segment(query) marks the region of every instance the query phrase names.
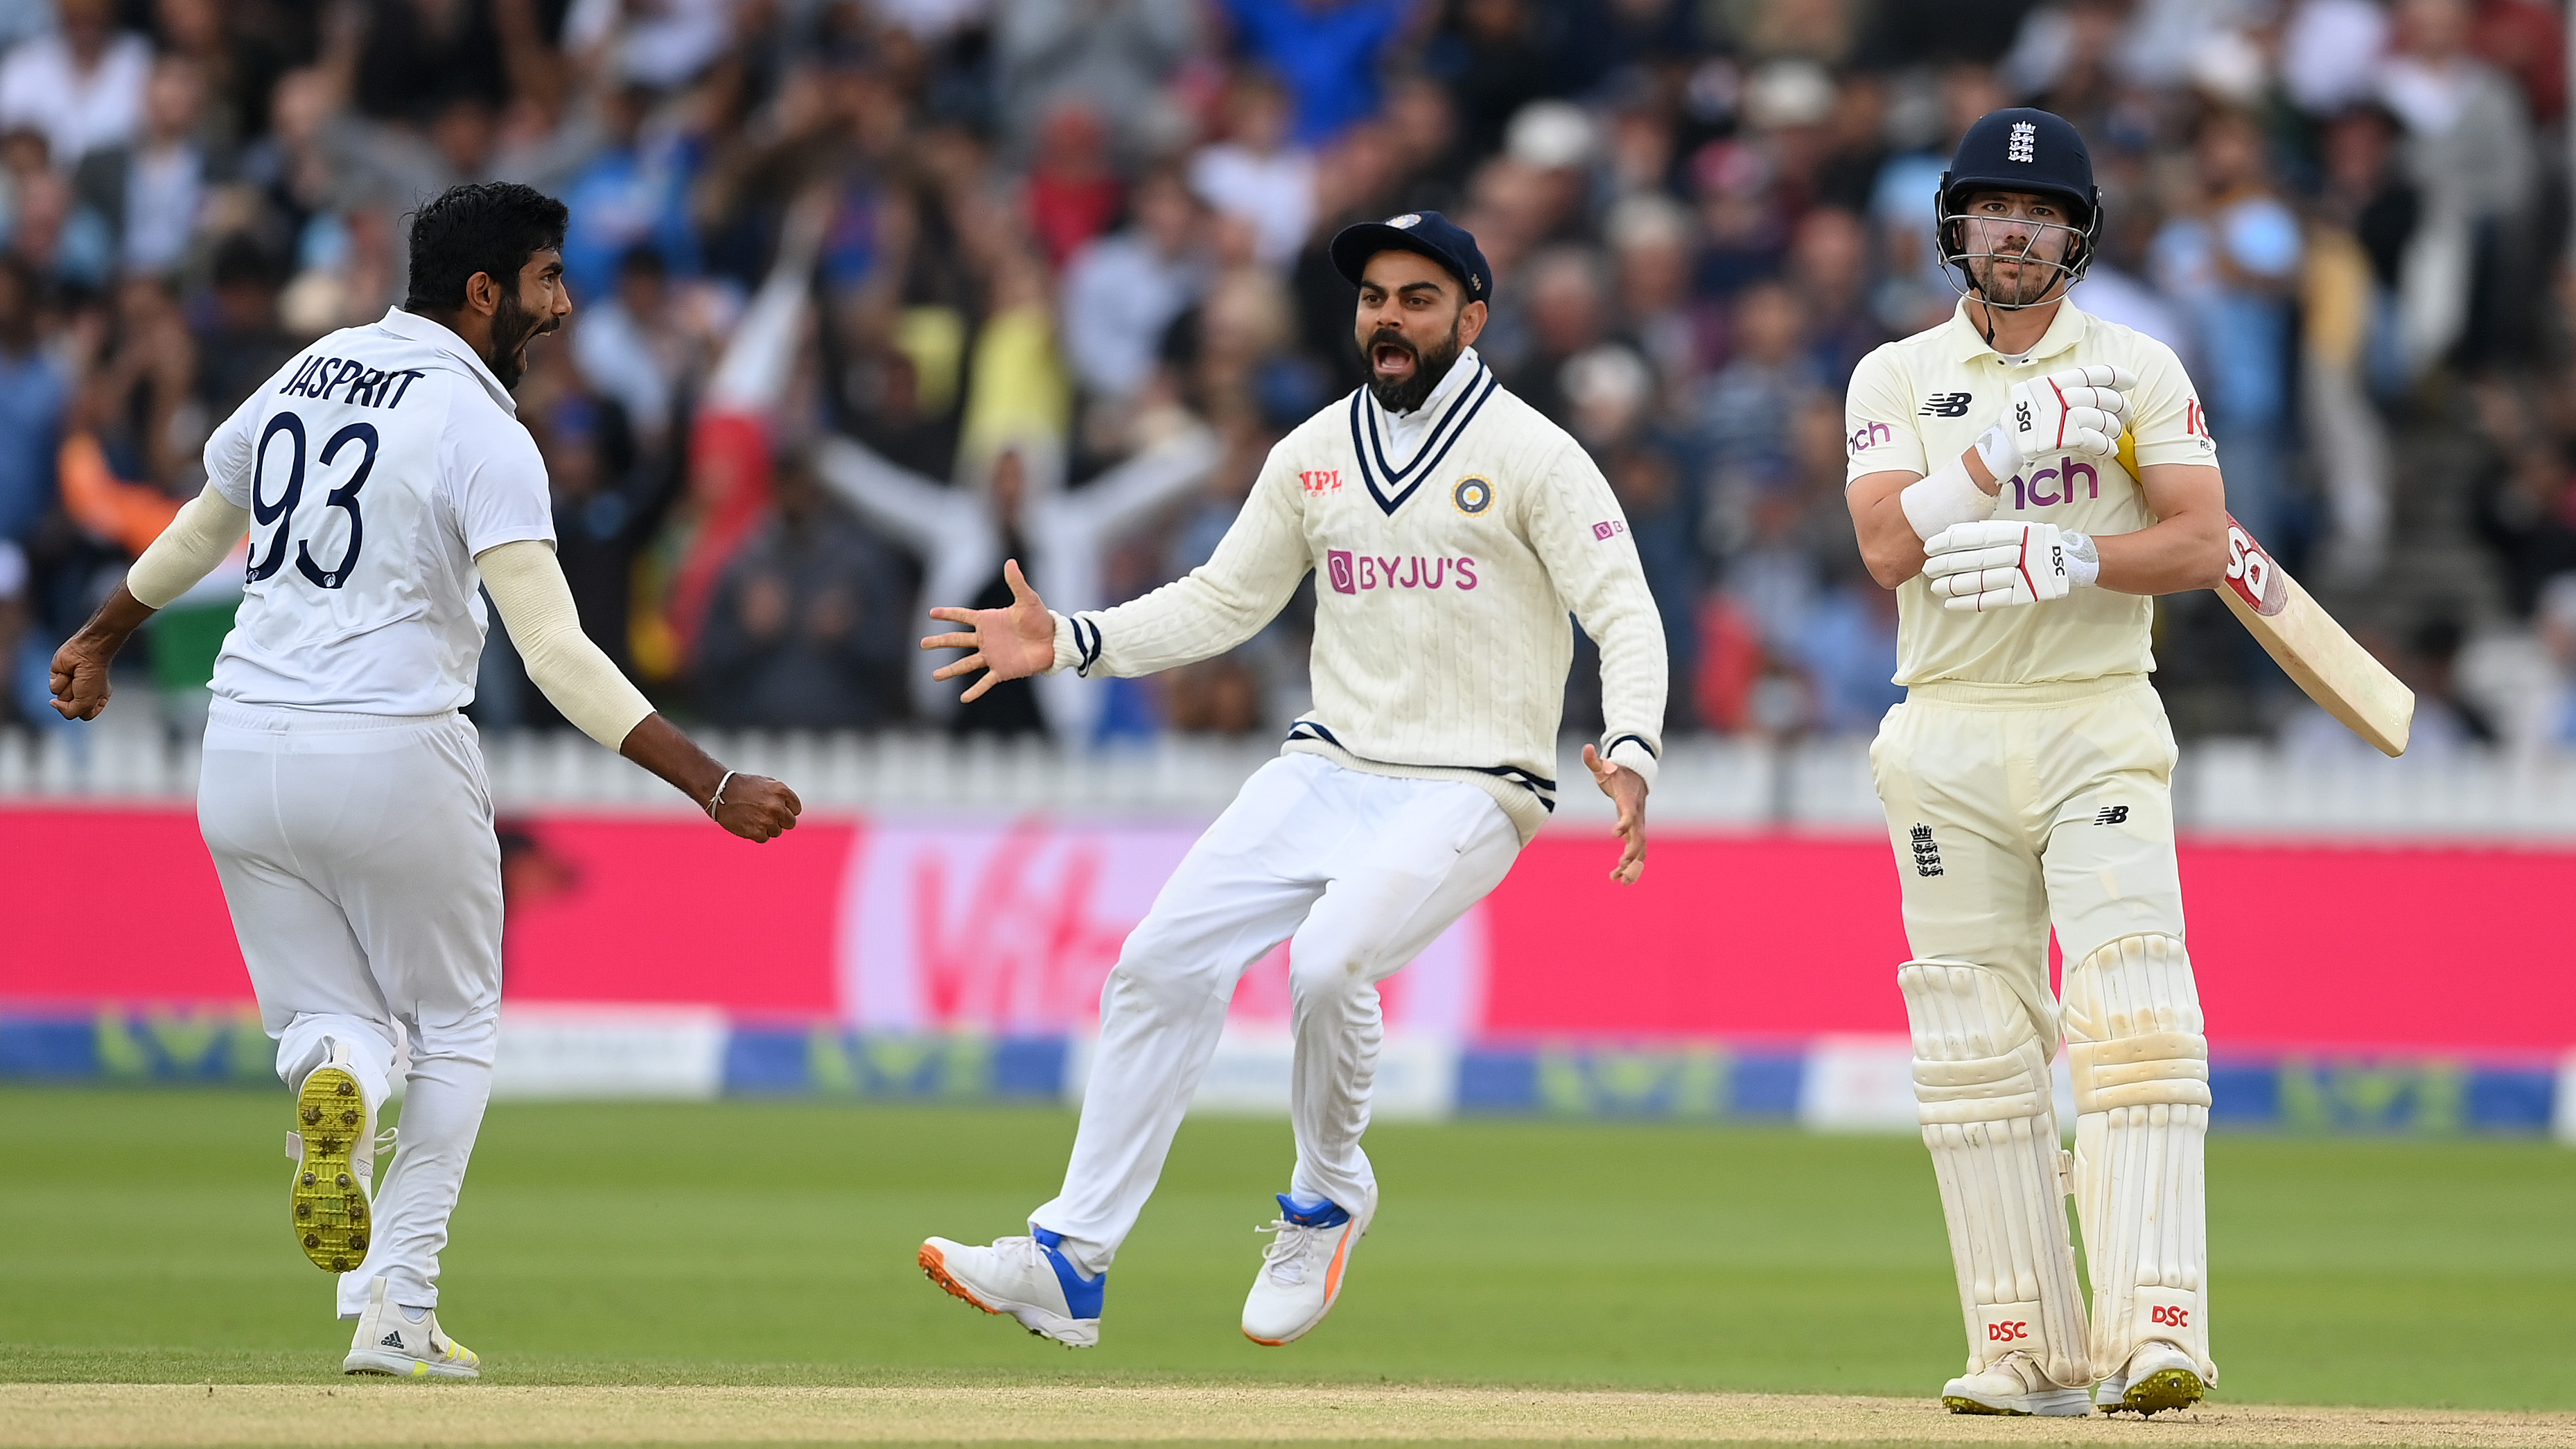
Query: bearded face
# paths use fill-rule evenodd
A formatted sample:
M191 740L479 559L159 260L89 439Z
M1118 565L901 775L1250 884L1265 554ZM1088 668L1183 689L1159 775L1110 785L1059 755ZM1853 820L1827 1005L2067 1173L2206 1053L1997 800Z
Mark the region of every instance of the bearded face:
M1419 346L1395 326L1382 326L1359 336L1362 357L1369 363L1369 389L1379 404L1391 413L1406 414L1420 408L1463 351L1459 316L1454 316L1444 337L1426 348Z
M527 365L527 349L534 338L554 332L561 326L561 317L528 309L515 288L501 294L493 316L493 373L505 388L514 389L525 373Z
M1962 211L1949 224L1957 229L1959 250L1983 299L2002 307L2022 307L2043 301L2067 278L2067 264L2082 239L2065 204L2051 197L2025 194L1984 192L1971 196Z

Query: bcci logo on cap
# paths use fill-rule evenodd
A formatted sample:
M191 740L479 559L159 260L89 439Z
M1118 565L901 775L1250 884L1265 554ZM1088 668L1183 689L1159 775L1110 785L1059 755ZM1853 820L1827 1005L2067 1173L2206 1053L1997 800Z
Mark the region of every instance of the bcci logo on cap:
M1396 229L1409 229L1418 225L1422 220L1420 213L1407 213L1390 218L1385 224Z
M2036 123L2026 121L2013 123L2008 140L2007 159L2012 162L2023 163L2035 163Z

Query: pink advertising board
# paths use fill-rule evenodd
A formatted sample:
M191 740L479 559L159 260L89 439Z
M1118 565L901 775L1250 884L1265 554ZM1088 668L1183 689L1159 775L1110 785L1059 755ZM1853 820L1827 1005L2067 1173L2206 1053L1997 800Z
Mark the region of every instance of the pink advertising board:
M755 849L686 818L566 812L519 819L509 860L508 991L521 1002L705 1003L753 1021L837 1018L868 1029L1051 1034L1085 1027L1117 948L1196 834L1189 824L1031 818L813 817L783 841ZM1881 835L1659 832L1644 883L1626 891L1606 880L1613 849L1601 838L1550 833L1531 846L1497 894L1388 987L1389 1021L1400 1029L1472 1039L1780 1039L1904 1030L1891 974L1905 955L1888 844ZM2576 897L2576 848L2187 840L2182 859L2193 949L2214 1040L2226 1047L2553 1052L2576 1044L2576 964L2563 903ZM0 806L0 1005L239 1002L249 991L212 869L186 810ZM1235 1014L1264 1022L1286 1016L1285 958L1276 951L1248 972Z

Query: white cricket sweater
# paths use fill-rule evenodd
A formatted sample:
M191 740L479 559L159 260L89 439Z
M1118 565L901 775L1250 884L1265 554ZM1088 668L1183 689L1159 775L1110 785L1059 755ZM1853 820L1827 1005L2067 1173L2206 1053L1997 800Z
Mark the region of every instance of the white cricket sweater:
M1274 448L1241 511L1209 561L1183 578L1118 607L1057 617L1055 666L1087 674L1144 675L1222 653L1248 639L1278 612L1310 569L1318 574L1316 632L1310 661L1315 705L1292 728L1284 749L1318 753L1356 770L1398 777L1462 779L1489 791L1528 841L1555 807L1556 741L1573 644L1568 611L1600 646L1606 755L1654 783L1667 690L1665 637L1622 512L1602 474L1570 436L1509 392L1469 349L1417 413L1392 420L1364 388L1300 425Z

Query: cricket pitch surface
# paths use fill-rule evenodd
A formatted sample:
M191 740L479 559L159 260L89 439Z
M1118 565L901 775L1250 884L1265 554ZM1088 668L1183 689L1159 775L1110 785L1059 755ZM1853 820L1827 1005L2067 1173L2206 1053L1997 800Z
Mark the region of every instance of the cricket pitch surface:
M0 1384L0 1446L984 1443L1043 1444L1127 1442L1260 1444L1633 1442L1766 1443L1964 1443L2576 1447L2576 1413L2242 1406L2218 1402L2195 1412L2082 1420L1953 1416L1929 1400L1836 1396L1347 1386L1001 1387L527 1387L351 1381L338 1385Z

